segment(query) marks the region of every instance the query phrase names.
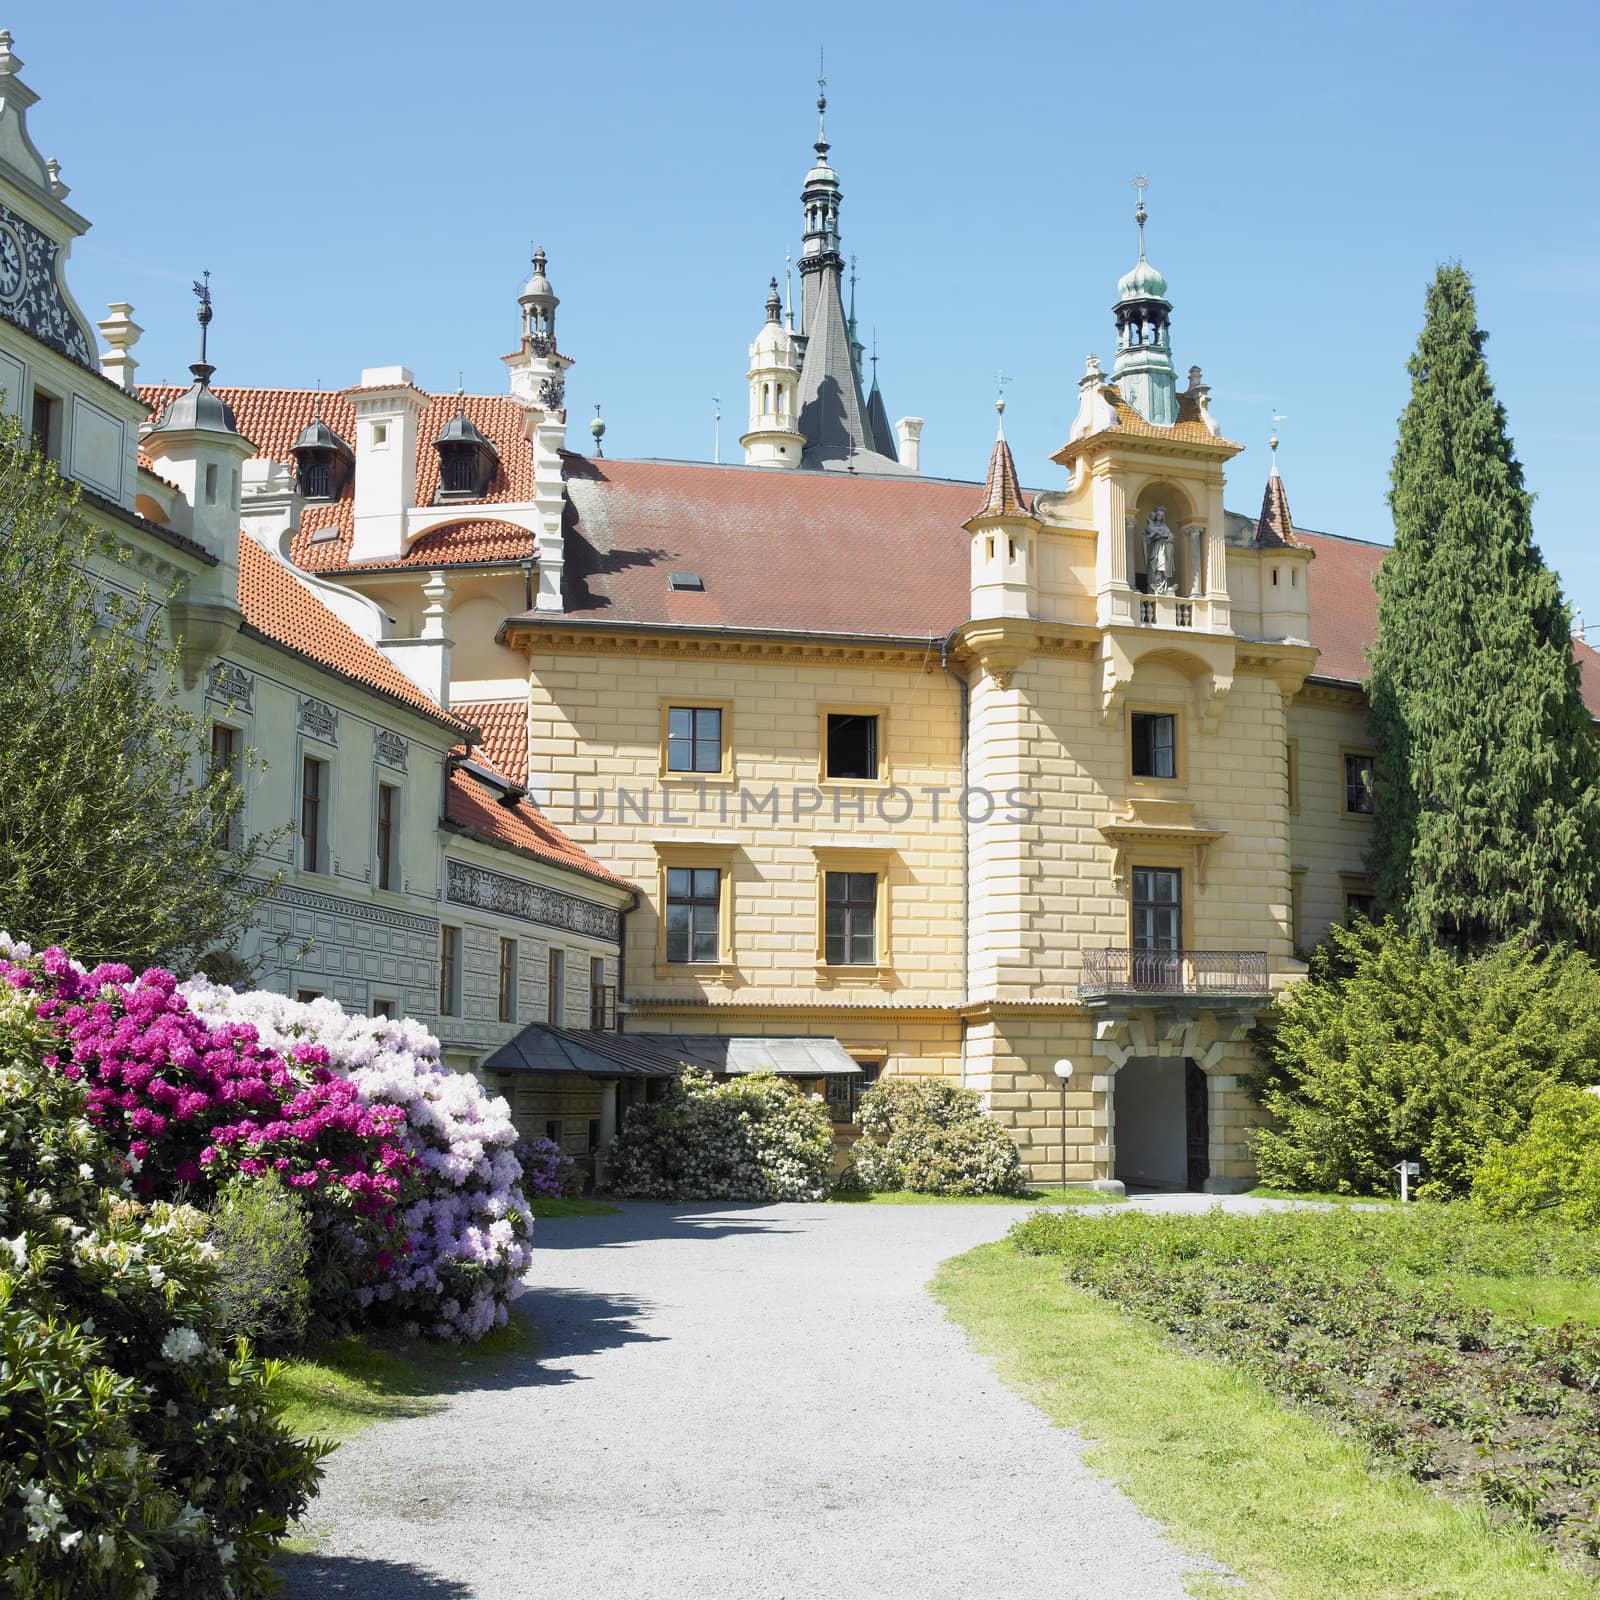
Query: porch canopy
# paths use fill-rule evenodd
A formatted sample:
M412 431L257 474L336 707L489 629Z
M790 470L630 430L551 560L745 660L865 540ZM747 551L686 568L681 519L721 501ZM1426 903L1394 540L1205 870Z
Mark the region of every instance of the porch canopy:
M737 1075L765 1071L784 1076L806 1077L860 1075L861 1069L835 1037L819 1036L760 1036L681 1034L620 1034L608 1031L567 1029L546 1024L530 1024L488 1056L482 1065L489 1072L577 1074L596 1079L660 1078L677 1076L684 1064L702 1067L717 1075Z

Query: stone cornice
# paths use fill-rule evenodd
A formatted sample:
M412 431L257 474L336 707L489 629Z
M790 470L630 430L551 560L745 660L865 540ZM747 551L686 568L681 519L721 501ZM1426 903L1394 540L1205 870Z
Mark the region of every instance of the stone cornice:
M1245 449L1243 444L1220 438L1176 437L1166 432L1147 432L1119 426L1104 429L1063 445L1051 458L1057 464L1069 467L1082 456L1100 453L1166 457L1172 459L1221 464Z
M1359 685L1342 680L1324 679L1308 676L1294 697L1298 704L1325 705L1358 710L1365 709L1367 705L1366 695Z
M775 631L681 628L635 624L604 625L519 615L507 619L496 634L497 642L526 653L604 655L651 659L697 658L758 660L762 662L837 667L884 668L917 671L939 661L943 639L932 635L921 638L794 634Z

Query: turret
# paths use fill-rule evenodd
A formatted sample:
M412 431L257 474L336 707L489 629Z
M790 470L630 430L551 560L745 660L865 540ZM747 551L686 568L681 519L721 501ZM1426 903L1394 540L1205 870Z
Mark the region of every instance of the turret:
M1259 552L1259 577L1261 601L1261 635L1262 639L1310 642L1309 564L1315 554L1298 536L1292 523L1286 491L1277 466L1278 437L1270 438L1271 467L1251 548Z
M256 447L239 432L232 408L209 387L215 369L206 359L208 329L213 313L208 274L194 288L200 300L201 359L189 367L194 380L189 388L169 402L143 436L142 445L160 475L177 485L182 498L174 507L173 525L214 555L218 565L174 597L169 611L186 681L192 687L201 668L223 650L239 625L237 600L241 470L244 461L256 454Z
M746 465L799 468L805 441L798 428L798 392L801 364L794 336L784 325L776 278L772 278L766 306L766 322L750 347L749 392L749 429L741 438Z
M980 509L964 525L971 537L971 618L1030 617L1036 612L1036 543L1041 524L1033 515L1020 488L1013 458L1003 432L1004 400L996 402L999 422Z

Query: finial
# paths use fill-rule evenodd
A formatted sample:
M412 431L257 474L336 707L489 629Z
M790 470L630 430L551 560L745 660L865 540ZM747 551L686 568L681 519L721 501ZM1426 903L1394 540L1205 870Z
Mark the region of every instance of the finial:
M606 424L601 416L601 404L597 401L594 405L595 415L588 426L594 441L595 458L603 458L603 440L606 430Z
M1144 203L1144 193L1148 186L1148 180L1144 174L1136 174L1132 180L1137 196L1137 205L1135 218L1139 231L1139 256L1141 261L1145 258L1144 231L1148 215Z
M213 316L213 307L209 283L209 269L203 271L202 280L193 280L193 291L199 302L197 317L202 332L200 359L191 369L201 383L206 383L214 369L207 362L207 331Z
M785 253L785 283L784 298L785 320L788 330L792 333L794 329L794 315L792 297L792 255Z
M779 294L775 275L770 281L769 292L765 305L767 323L779 323L782 315L782 304Z
M1001 370L997 370L996 378L997 388L995 407L999 421L997 429L997 439L1004 439L1003 420L1006 404L1004 395L1005 387L1012 380Z
M814 146L820 161L824 163L829 146L825 133L826 85L824 50L819 46L819 75L817 80L819 91L817 106L819 117L819 128L817 140Z
M720 402L720 397L713 396L714 414L714 449L713 458L714 464L720 464L720 423L721 419Z
M1270 477L1274 478L1278 477L1277 453L1280 442L1278 424L1289 419L1285 415L1273 413L1269 447L1271 454L1271 460Z

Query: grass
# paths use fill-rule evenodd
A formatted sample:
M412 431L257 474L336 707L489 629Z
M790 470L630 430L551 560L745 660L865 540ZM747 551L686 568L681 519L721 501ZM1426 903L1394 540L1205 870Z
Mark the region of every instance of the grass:
M1600 1282L1568 1278L1525 1276L1449 1276L1450 1284L1464 1298L1498 1316L1553 1328L1568 1320L1600 1325Z
M471 1385L508 1360L531 1353L536 1342L526 1321L513 1308L509 1321L473 1346L349 1337L330 1342L313 1356L284 1361L277 1391L287 1400L284 1419L292 1431L303 1437L345 1439L379 1421L424 1415L443 1408L452 1392Z
M1059 1425L1077 1427L1093 1441L1085 1460L1119 1484L1186 1547L1224 1563L1232 1576L1196 1575L1191 1591L1216 1600L1346 1600L1594 1600L1594 1586L1554 1561L1527 1532L1493 1527L1482 1512L1437 1498L1407 1480L1379 1471L1366 1451L1307 1416L1287 1409L1252 1378L1178 1351L1141 1322L1066 1284L1058 1260L1022 1255L1003 1240L944 1263L932 1287L981 1352L994 1356L1001 1376Z
M602 1216L618 1214L620 1208L614 1204L588 1197L537 1197L528 1201L534 1218L561 1218Z
M1120 1203L1124 1197L1080 1188L1057 1188L1031 1188L1025 1196L975 1195L933 1195L907 1191L885 1191L866 1194L836 1193L831 1196L832 1202L841 1204L906 1205L1091 1205Z

